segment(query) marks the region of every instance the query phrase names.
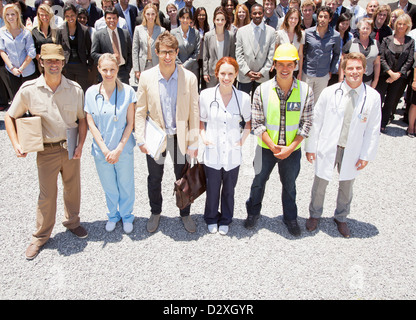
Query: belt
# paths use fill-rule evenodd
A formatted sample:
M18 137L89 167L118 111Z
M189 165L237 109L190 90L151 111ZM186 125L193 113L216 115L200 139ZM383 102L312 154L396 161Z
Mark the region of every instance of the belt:
M44 147L53 147L60 146L65 149L67 149L67 141L65 140L61 140L63 141L48 143L44 143Z

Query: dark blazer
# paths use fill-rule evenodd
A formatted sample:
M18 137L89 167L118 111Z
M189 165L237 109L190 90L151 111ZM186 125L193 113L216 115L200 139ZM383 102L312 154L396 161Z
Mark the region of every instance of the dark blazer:
M93 65L93 60L90 55L91 53L91 40L88 28L84 26L77 22L76 35L76 39L78 39L78 48L77 52L79 57L83 64L90 66ZM61 30L60 29L61 36L59 39L59 44L61 44L63 48L66 63L68 63L70 56L71 48L69 40L69 32L68 27L66 22Z
M97 7L95 3L91 2L90 10L89 15L87 26L94 27L95 22L100 19L104 15L102 9Z
M412 29L416 28L416 5L409 2L408 1L407 11L408 11L407 13L410 17L412 21ZM399 8L399 1L391 3L387 4L390 6L392 12L393 11Z
M332 19L329 24L331 26L335 28L337 21L340 15L344 14L345 13L350 13L350 10L343 6L341 7L341 11L339 15L337 11L335 12L334 13Z
M381 57L380 56L382 71L384 73L391 69L395 72L400 72L402 75L402 77L407 77L412 68L413 64L414 50L414 41L410 36L405 36L405 41L402 53L399 56L396 60L396 55L393 44L394 35L390 35L392 36L385 37L381 45L380 49ZM395 64L397 68L392 68Z
M114 53L110 37L106 27L95 32L92 43L91 52L91 56L94 60L96 64L98 64L98 60L102 54L107 53ZM120 39L120 45L123 57L125 61L125 66L127 70L131 70L132 66L132 44L130 36L128 30L122 29L117 27L118 34Z
M128 9L129 13L131 30L130 35L132 38L136 23L136 19L138 15L138 11L137 7L134 6L129 4L128 7ZM125 19L126 19L124 15L123 11L120 4L116 2L115 7L119 14L119 16L124 18Z

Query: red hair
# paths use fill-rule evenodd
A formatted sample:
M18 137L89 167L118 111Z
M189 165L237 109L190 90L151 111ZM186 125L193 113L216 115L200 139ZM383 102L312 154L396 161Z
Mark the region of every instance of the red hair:
M234 58L226 56L222 58L217 62L215 70L215 75L218 79L218 75L220 67L224 64L229 64L233 66L235 70L236 74L238 74L239 70L239 66L237 62Z

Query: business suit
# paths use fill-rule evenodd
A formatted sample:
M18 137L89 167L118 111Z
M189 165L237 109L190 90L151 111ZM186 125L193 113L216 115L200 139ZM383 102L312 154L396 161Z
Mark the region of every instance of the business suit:
M134 72L142 72L146 69L146 65L148 54L148 32L146 26L141 25L135 27L133 39L133 53L132 51L133 59L133 68ZM152 37L151 51L152 59L152 67L158 64L159 59L155 51L155 43L158 36L165 31L165 28L155 25L153 30Z
M249 93L251 89L253 93L258 84L259 84L269 80L269 72L272 65L275 46L275 29L266 25L262 22L259 26L263 25L264 27L260 34L259 41L259 47L255 49L254 28L254 23L251 23L239 29L237 33L236 46L236 59L240 67L237 79L239 83L239 89ZM250 71L260 72L263 76L256 81L252 81L246 74ZM247 87L251 84L250 90L243 87Z
M97 7L95 3L90 3L90 7L88 20L87 25L91 27L94 27L96 21L103 17L104 15L104 14L102 9Z
M152 215L160 215L162 208L162 200L161 187L164 165L164 161L167 151L169 151L173 160L176 179L180 178L182 170L185 164L184 160L184 156L189 148L198 149L199 125L199 112L197 79L192 73L181 66L177 64L177 88L176 111L174 116L176 120L176 134L165 138L162 147L162 157L158 159L154 159L150 156L146 154L149 175L147 179L149 200L151 208ZM166 130L166 126L161 102L160 89L160 70L158 65L141 73L137 94L137 98L135 120L135 129L136 141L140 145L145 143L145 125L146 117L149 116L161 129ZM190 210L190 206L180 210L181 217L189 216Z
M381 127L383 129L387 126L389 119L396 107L403 93L407 83L407 79L413 65L415 44L413 39L406 35L402 50L398 57L397 56L394 41L394 35L391 36L385 37L380 47L380 53L381 71L379 81L377 85L376 90L380 93L383 105ZM390 77L387 72L390 68L394 72L400 72L401 74L400 78L391 83L386 83L386 80Z
M123 10L120 4L116 2L115 7L119 13L119 17L121 17L125 19L127 23L129 31L131 38L133 37L133 33L136 25L136 19L138 15L138 11L137 7L134 6L129 4L128 7L129 16L129 20L128 22L123 12Z
M407 8L407 12L406 12L410 17L412 21L412 29L416 28L416 5L409 2L408 3ZM399 5L399 1L391 3L387 4L390 6L392 12L397 9L400 8Z
M184 39L181 32L181 27L171 30L171 34L177 38L179 45L178 50L179 48L179 53L177 57L177 63L182 65L185 68L189 70L194 73L197 78L199 77L199 71L198 56L200 48L200 35L198 31L191 27L189 27L189 31L188 42L189 43L185 44Z
M337 23L338 18L343 14L346 13L350 13L350 10L343 6L342 6L340 11L338 14L338 7L336 10L333 15L332 20L330 22L330 26L335 28Z
M66 22L60 32L60 36L58 39L59 44L63 47L65 59L65 65L63 73L69 79L79 83L84 91L85 92L88 87L88 69L93 65L93 61L90 55L91 51L91 40L88 28L82 25L78 22L76 22L76 29L75 38L77 41L77 59L76 63L69 63L71 62L71 41L69 35L68 25Z
M209 75L211 80L207 83L207 87L211 87L215 86L218 82L215 76L215 68L218 61L220 59L227 56L235 58L235 34L227 30L224 30L223 52L218 53L218 49L215 28L206 33L204 39L203 62L203 75Z
M122 29L117 27L116 31L117 30L120 41L120 47L121 53L125 61L125 64L120 66L118 76L123 83L129 84L129 74L132 67L132 44L130 36L128 30ZM106 28L101 29L94 34L91 51L91 56L98 65L98 60L103 53L114 53L111 40L109 34L107 26Z

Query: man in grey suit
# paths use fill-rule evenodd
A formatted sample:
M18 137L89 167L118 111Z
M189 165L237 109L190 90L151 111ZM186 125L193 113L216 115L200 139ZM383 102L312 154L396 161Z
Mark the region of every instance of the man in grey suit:
M275 46L275 29L266 25L263 20L264 14L264 7L256 2L251 8L250 14L252 19L251 23L239 29L237 33L236 48L236 59L240 67L239 73L237 78L238 82L238 88L243 91L249 94L254 92L258 85L269 80L269 72L273 63L273 57Z
M129 84L130 73L132 66L132 42L128 30L122 29L117 27L118 19L119 18L117 9L113 8L106 10L104 15L107 27L99 30L94 35L91 51L91 56L98 65L98 60L103 53L114 53L119 63L119 71L118 76L123 83Z

